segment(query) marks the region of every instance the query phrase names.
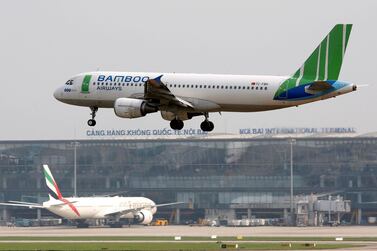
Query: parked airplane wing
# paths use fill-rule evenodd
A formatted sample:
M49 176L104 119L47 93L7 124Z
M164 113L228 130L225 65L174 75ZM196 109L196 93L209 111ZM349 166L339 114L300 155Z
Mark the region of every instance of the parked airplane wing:
M171 203L167 203L161 204L156 204L155 207L159 207L170 206L174 205L185 204L185 202L175 202Z
M144 209L148 209L156 207L171 206L173 205L184 204L184 202L175 202L171 203L157 204L153 206L147 206L136 208L122 210L109 213L105 214L106 217L118 217L125 214L131 213L135 213L135 214Z
M167 86L161 81L161 79L163 75L160 76L154 79L150 79L146 81L145 86L145 91L144 98L147 99L156 99L160 100L160 103L166 105L173 104L178 106L185 107L194 108L194 107L191 103L186 101L181 98L176 97L175 95L171 93Z
M108 213L103 216L110 217L119 217L126 214L131 213L135 213L135 214L141 210L148 208L150 208L150 206L146 206L144 207L135 208L116 211L109 213Z
M64 205L77 203L79 201L64 201L56 200L56 202L54 203L50 203L51 206L62 206Z
M39 204L23 203L25 204L17 203L0 203L0 205L9 206L27 207L31 209L34 208L44 208L44 206Z

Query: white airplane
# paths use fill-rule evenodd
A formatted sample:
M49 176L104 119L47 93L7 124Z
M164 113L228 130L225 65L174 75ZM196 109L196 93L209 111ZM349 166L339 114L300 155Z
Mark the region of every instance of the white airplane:
M214 130L214 125L208 118L210 112L255 112L292 107L341 95L356 90L357 85L340 81L338 78L352 28L352 24L337 24L323 40L299 69L291 76L222 75L206 74L153 73L139 72L91 72L79 74L68 80L65 84L54 92L54 96L57 100L71 105L86 106L90 108L92 118L88 120L88 126L95 126L96 122L94 119L99 108L113 108L116 115L123 118L137 118L142 117L149 113L160 111L163 119L170 121L171 128L177 130L183 129L184 121L196 116L204 115L205 119L200 126L203 131L210 131Z
M151 223L153 219L153 215L157 212L157 207L168 206L172 205L183 204L182 202L169 203L163 204L157 204L148 198L142 197L121 197L117 196L113 197L63 197L54 178L53 177L48 165L43 165L45 178L47 186L49 189L49 200L42 204L14 201L10 201L7 203L0 203L0 205L32 208L43 208L49 210L55 214L67 219L72 220L78 223L78 227L86 227L90 226L84 221L88 219L106 219L111 227L121 227L123 223L122 219L127 219L137 223L146 225Z

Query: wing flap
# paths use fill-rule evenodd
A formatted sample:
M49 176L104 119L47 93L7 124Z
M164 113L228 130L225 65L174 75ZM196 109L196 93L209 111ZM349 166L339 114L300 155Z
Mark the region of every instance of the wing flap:
M161 80L161 79L163 75L161 75L156 78L147 80L145 83L145 90L144 99L155 99L160 100L160 103L164 105L176 105L181 107L190 108L194 108L194 106L189 102L181 98L175 96L169 89Z

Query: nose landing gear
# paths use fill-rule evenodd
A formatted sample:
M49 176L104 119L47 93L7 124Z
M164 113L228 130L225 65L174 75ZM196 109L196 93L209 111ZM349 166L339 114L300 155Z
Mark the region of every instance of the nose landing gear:
M96 124L96 122L94 118L95 118L96 114L97 110L98 112L98 107L90 107L91 111L90 115L91 115L92 118L87 121L88 126L95 126Z

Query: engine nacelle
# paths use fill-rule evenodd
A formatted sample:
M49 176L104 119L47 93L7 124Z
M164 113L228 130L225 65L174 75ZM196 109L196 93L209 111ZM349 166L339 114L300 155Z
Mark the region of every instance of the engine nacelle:
M151 105L147 103L147 101L139 99L127 98L119 98L115 101L114 106L114 111L117 116L124 118L137 118L142 117L149 113L157 112L158 111L158 107L151 106Z
M153 219L153 215L151 211L143 209L144 210L139 211L134 217L134 220L136 223L146 225L151 223Z

